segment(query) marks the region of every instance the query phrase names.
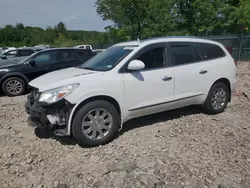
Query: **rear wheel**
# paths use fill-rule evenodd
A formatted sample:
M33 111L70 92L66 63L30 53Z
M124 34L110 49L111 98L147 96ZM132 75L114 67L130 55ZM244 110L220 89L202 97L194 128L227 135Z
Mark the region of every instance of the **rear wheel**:
M18 77L12 77L8 78L3 82L2 87L3 92L8 96L17 96L23 94L26 90L26 84L24 80Z
M223 112L227 106L227 105L229 101L229 97L230 93L229 94L229 89L224 83L220 82L218 82L213 85L210 90L206 100L204 104L204 108L207 113L212 114L217 114Z
M73 135L80 145L86 147L92 147L106 144L113 140L118 129L120 122L120 116L117 111L115 107L110 103L102 100L99 100L88 103L78 110L73 120L72 131Z

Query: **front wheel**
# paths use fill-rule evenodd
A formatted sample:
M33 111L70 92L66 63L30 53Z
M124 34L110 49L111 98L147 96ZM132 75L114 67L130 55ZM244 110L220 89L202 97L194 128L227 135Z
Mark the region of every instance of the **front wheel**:
M81 146L88 147L92 147L109 143L113 140L117 132L120 122L120 116L117 111L115 107L110 103L102 100L94 101L88 103L78 110L73 120L72 131L74 137L78 142Z
M211 87L211 88L209 92L206 100L204 104L204 108L207 113L212 114L217 114L223 112L227 106L227 105L229 101L229 97L230 93L229 94L229 89L224 83L220 82L216 83Z
M18 77L12 77L8 78L3 82L2 87L3 92L8 96L18 96L24 94L26 90L26 84L24 80Z

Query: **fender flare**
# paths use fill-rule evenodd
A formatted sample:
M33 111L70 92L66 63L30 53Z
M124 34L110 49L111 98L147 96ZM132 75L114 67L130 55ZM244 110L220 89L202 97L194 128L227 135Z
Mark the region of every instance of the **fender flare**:
M19 77L23 79L26 83L27 85L29 83L29 79L27 78L28 77L23 74L18 72L10 72L12 73L7 73L7 74L0 78L0 84L2 84L2 82L6 79L10 77Z

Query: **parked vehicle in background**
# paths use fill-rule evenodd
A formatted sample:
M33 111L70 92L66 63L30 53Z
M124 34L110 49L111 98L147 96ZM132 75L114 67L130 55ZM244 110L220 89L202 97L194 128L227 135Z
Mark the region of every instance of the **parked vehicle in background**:
M33 54L38 51L40 51L40 49L30 48L19 48L21 49L10 50L0 55L0 66L12 64L16 64L17 63L26 57L27 57Z
M48 49L52 47L50 45L42 44L38 44L40 45L36 45L35 48L44 49Z
M142 41L126 42L115 45L106 50L79 67L66 69L44 75L30 82L31 89L31 93L26 104L26 110L30 116L32 121L41 126L52 127L57 135L73 135L81 146L96 146L101 144L105 144L113 140L118 129L121 128L123 123L133 118L182 107L190 105L202 105L208 113L215 114L223 112L231 98L231 93L235 86L236 80L236 66L233 59L227 50L220 44L216 42L196 38L180 37L165 37Z
M91 45L76 45L78 46L74 46L74 48L79 48L84 49L93 50L93 49Z
M22 48L18 49L15 49L9 50L3 53L1 56L2 59L5 59L17 57L24 57L29 56L37 51L41 50L40 49L30 48Z
M57 70L69 67L78 66L85 62L94 56L95 54L89 50L76 49L70 48L60 48L54 49L44 50L36 53L26 58L15 64L11 64L3 66L0 66L0 82L1 88L4 93L9 96L15 96L23 94L26 91L28 82L46 73Z
M13 47L4 47L3 49L3 53L5 53L11 50L15 50L17 48Z

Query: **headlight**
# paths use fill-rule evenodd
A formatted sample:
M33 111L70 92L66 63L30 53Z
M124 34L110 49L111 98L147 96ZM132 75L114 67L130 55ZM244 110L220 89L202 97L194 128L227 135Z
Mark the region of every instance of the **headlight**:
M39 102L52 103L56 102L65 97L76 89L80 85L78 84L73 84L65 86L50 90L46 91L42 93L39 99Z

